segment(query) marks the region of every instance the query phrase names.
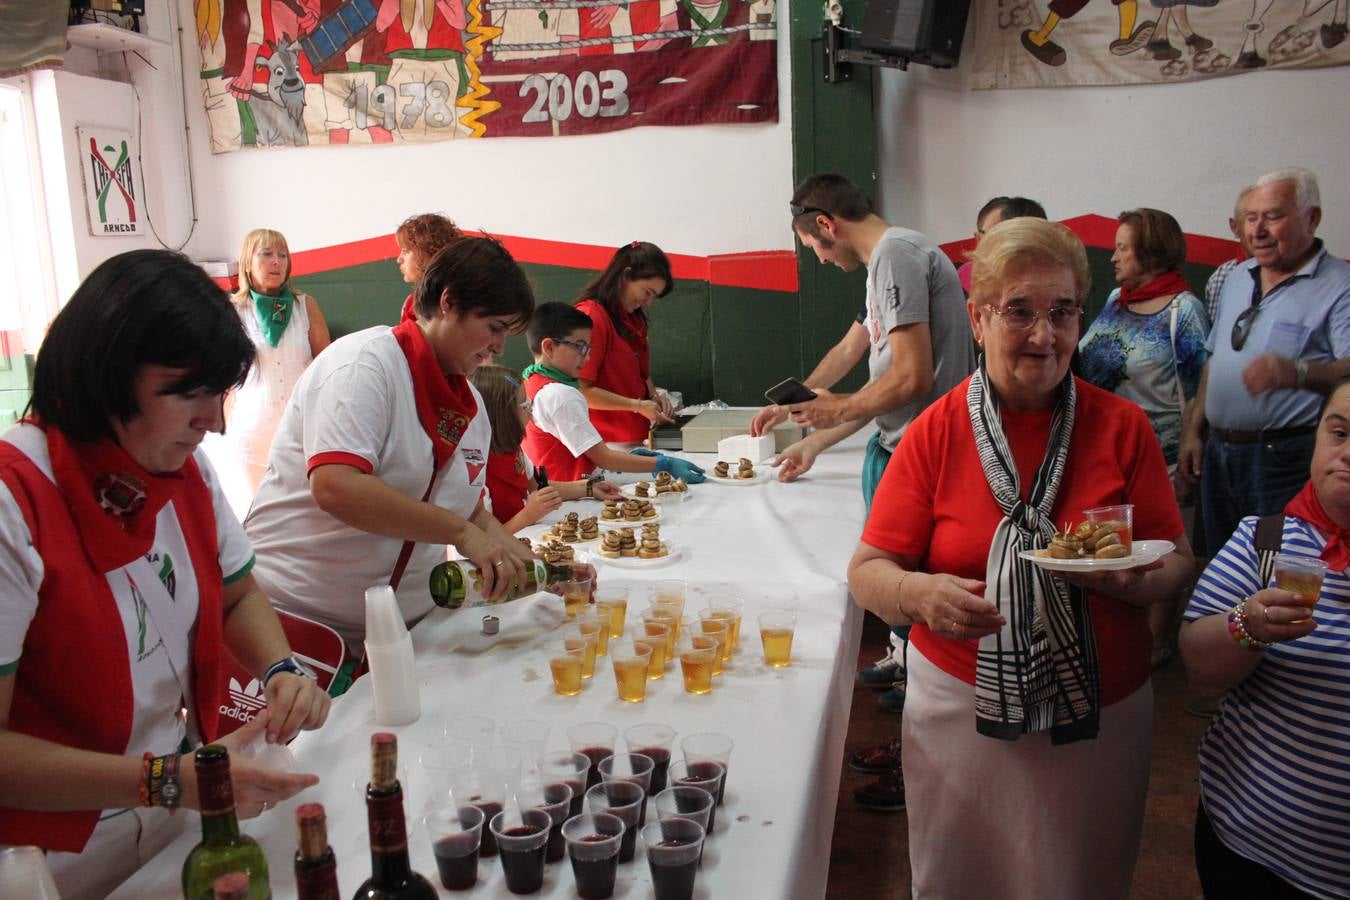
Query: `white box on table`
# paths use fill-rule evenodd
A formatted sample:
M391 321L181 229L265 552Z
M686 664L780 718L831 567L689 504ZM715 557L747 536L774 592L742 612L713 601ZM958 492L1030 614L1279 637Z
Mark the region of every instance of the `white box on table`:
M771 433L754 437L748 434L739 434L719 440L717 446L718 459L734 463L741 458L746 458L756 464L766 461L775 455L775 438Z

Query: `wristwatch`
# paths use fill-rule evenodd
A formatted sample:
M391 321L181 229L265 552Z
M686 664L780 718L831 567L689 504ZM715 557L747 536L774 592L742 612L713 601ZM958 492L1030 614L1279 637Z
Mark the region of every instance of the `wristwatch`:
M285 672L305 677L313 678L317 677L313 670L306 666L293 656L281 659L269 666L261 679L264 690L274 674Z
M164 808L172 810L177 808L180 804L181 798L181 786L177 776L180 762L180 755L172 754L164 757L164 769L158 791L158 805Z
M586 477L585 496L589 498L594 498L594 485L598 482L606 480L602 474L597 474Z

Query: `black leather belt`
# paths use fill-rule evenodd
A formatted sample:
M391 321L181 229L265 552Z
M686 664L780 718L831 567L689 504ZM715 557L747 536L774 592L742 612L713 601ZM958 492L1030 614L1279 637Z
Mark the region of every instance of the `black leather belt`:
M1264 443L1283 440L1310 435L1316 433L1317 425L1310 425L1259 431L1233 431L1217 428L1211 428L1211 436L1228 443L1245 444Z

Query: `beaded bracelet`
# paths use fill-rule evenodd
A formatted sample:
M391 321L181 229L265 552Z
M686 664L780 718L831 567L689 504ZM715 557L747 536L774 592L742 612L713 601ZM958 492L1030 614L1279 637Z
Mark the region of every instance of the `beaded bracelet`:
M1262 641L1251 635L1247 627L1247 620L1246 599L1236 604L1229 613L1227 619L1227 626L1231 637L1243 648L1253 652L1259 652L1272 646L1272 642Z
M140 782L138 794L140 805L147 807L151 806L150 783L150 774L151 764L154 758L153 754L147 751L143 754Z

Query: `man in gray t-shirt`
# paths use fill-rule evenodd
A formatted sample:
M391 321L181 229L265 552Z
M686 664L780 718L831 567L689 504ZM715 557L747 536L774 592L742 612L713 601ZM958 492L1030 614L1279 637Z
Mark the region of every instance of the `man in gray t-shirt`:
M874 420L879 430L869 442L862 475L864 497L868 506L891 454L908 424L930 403L957 385L974 370L975 356L963 291L954 266L933 241L917 231L891 226L874 212L868 197L840 175L818 175L806 180L795 192L791 205L794 232L803 245L813 249L819 260L850 271L865 263L867 268L866 314L861 324L869 354L869 382L855 394L836 394L818 388L816 399L786 408L795 422L817 429L779 454L775 461L781 481L792 481L808 470L818 454ZM849 329L863 345L856 324Z

